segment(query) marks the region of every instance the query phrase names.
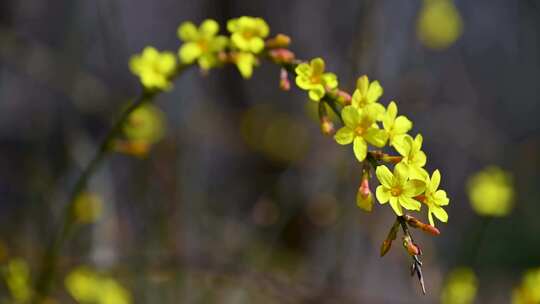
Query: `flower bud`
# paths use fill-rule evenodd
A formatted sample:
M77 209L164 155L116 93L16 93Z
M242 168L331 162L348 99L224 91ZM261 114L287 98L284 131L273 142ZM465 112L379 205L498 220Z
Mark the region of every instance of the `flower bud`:
M416 228L421 230L434 236L436 236L440 235L440 231L435 227L428 224L426 224L417 219L416 218L409 215L405 215L405 219L410 227Z
M370 212L372 211L373 201L373 196L371 191L369 187L369 172L368 170L364 170L359 188L357 194L357 202L356 202L358 206L359 207L365 211Z
M324 116L320 118L320 122L321 132L325 135L331 135L333 134L335 130L334 125L330 118L328 116Z
M266 41L266 47L270 49L281 48L285 48L289 46L291 41L290 37L284 34L279 33L275 37L271 38Z
M295 58L295 57L294 53L287 49L283 48L279 48L277 49L273 49L268 52L269 56L274 62L279 64L286 63L292 63L292 62Z
M380 253L382 258L390 249L392 244L392 241L396 239L398 228L399 230L400 225L399 221L396 220L394 224L391 228L386 238L383 243L382 242Z
M409 236L404 236L403 239L403 245L404 247L410 255L419 255L420 253L420 249L414 244Z
M282 68L280 72L280 89L284 91L289 91L291 87L290 80L289 82L288 74L286 70Z
M344 91L338 89L336 93L337 101L344 105L350 105L351 103L351 95L348 93Z
M391 249L392 241L392 240L387 239L385 240L384 240L381 246L380 253L381 258L383 256Z

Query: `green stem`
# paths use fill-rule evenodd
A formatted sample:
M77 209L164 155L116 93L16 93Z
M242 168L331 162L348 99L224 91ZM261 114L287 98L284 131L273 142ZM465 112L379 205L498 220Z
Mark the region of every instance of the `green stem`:
M59 229L45 255L44 262L44 268L36 281L36 294L35 303L39 303L46 298L49 293L53 283L60 254L66 242L74 230L76 221L75 220L73 211L75 204L77 198L85 189L89 180L93 175L110 150L109 149L112 143L121 130L129 115L147 101L149 102L155 97L156 93L145 91L132 101L122 112L104 138L94 156L83 170L80 176L76 182L69 196L67 205L63 208L62 219Z

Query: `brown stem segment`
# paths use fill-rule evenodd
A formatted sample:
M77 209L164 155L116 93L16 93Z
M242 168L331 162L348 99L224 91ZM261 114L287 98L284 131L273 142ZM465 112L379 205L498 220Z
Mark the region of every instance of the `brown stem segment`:
M411 265L411 275L416 274L419 280L423 294L425 295L426 293L422 270L422 263L420 259L420 256L422 253L419 246L415 244L413 239L409 231L407 224L406 216L398 216L397 219L399 222L403 231L405 238L408 238L410 240L410 244L414 246L418 249L418 254L411 254L413 261Z

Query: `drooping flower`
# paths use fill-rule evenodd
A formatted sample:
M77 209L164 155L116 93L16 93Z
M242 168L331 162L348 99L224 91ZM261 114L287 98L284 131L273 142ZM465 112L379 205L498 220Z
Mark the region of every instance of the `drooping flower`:
M446 212L442 207L449 204L449 198L444 190L439 190L438 188L440 184L441 176L439 170L435 170L432 175L431 178L427 177L425 181L426 185L423 202L428 206L428 216L430 225L435 226L433 218L433 214L438 219L443 222L447 222L448 218L448 214Z
M388 133L389 141L389 145L394 146L400 142L399 137L405 135L412 127L412 122L406 117L402 115L398 116L397 115L398 110L395 102L391 101L388 106L385 114L382 119L384 130Z
M197 28L192 22L183 22L178 28L177 33L179 38L185 42L180 48L178 53L181 62L188 64L193 63L196 59L198 64L202 69L207 70L215 66L219 63L217 56L217 52L223 51L229 40L224 36L216 34L219 32L219 25L215 20L207 19Z
M176 60L174 54L170 52L160 52L153 47L144 47L143 53L132 56L129 63L130 69L133 74L137 75L145 88L152 90L170 90L172 87L169 77L173 75L176 68Z
M403 215L402 207L408 210L420 210L422 204L413 198L424 192L425 188L425 184L423 181L415 179L410 179L409 177L407 168L403 164L399 164L395 166L393 174L385 165L378 166L376 170L376 175L381 185L376 188L376 197L380 204L384 204L390 201L390 204L395 213L399 216Z
M345 145L352 143L355 156L361 162L366 158L367 152L367 143L371 144L377 147L382 147L386 144L388 136L386 132L380 129L376 123L376 119L381 113L381 109L375 105L371 105L361 109L351 106L344 107L341 113L345 126L338 130L334 137L338 144Z
M265 45L264 38L268 36L269 32L269 25L261 18L243 16L239 18L229 20L227 24L227 28L231 33L231 40L233 47L239 50L257 54L263 50Z
M337 76L333 73L324 73L325 67L325 61L321 58L316 58L307 63L302 63L297 66L295 70L296 74L296 84L302 89L309 91L309 96L312 101L319 101L324 96L327 90L333 89L338 86Z
M505 216L510 212L513 206L515 193L511 175L498 167L490 166L477 173L470 178L467 183L467 188L470 200L473 208L478 214L486 216Z
M423 139L422 135L418 134L414 139L410 136L406 135L395 138L394 148L395 148L403 158L400 163L404 164L409 172L410 175L418 179L422 179L425 175L425 170L421 169L425 166L427 159L426 154L421 150Z
M364 75L359 77L356 84L356 90L353 92L352 101L351 100L353 106L362 108L369 104L376 103L383 93L383 89L378 81L372 81L370 84L368 76Z

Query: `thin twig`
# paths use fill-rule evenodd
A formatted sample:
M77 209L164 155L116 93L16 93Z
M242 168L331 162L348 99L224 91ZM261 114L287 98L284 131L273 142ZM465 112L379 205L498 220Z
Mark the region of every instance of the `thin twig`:
M420 257L421 253L420 249L418 255L412 255L413 262L411 266L411 274L412 276L416 273L420 283L423 294L426 295L426 290L423 277L422 268L422 263ZM410 233L404 216L398 216L397 218L402 228L404 235L410 238L414 245L417 246L414 242L414 239L413 239L411 234Z

